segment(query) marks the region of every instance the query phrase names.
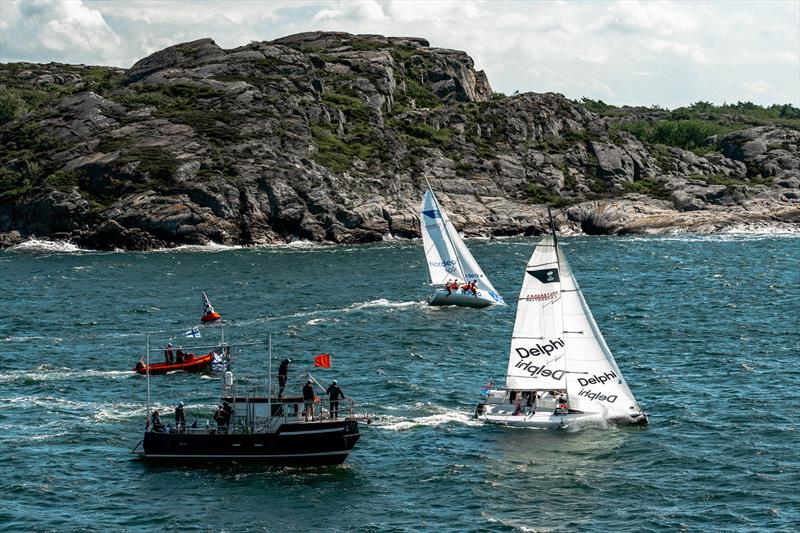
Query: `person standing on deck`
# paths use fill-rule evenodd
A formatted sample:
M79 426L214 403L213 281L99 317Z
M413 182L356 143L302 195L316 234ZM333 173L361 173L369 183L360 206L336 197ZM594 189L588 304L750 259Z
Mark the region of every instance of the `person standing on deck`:
M315 396L312 379L308 379L306 383L302 390L304 403L304 417L307 422L309 418L313 420L313 407Z
M165 427L161 421L159 416L159 412L156 410L154 410L151 416L152 427L153 431L160 433L165 431Z
M339 399L345 399L343 392L339 386L337 380L334 379L331 384L326 390L329 396L329 407L330 415L332 419L338 419L338 411Z
M222 405L219 405L213 416L213 420L217 423L217 431L220 433L227 433L226 414L224 410Z
M173 354L172 343L167 343L164 353L165 359L165 363L168 364L172 364L173 362Z
M281 363L278 371L279 391L278 395L279 399L283 399L283 394L288 378L288 369L289 365L292 361L288 358L285 358Z
M175 409L175 421L176 429L181 432L185 429L186 423L184 409L184 403L181 401Z

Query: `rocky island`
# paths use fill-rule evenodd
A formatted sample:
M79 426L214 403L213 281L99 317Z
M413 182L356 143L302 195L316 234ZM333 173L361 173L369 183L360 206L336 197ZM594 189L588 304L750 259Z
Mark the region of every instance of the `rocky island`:
M0 64L0 246L10 246L31 237L69 240L85 248L142 250L186 244L262 244L304 240L339 243L373 242L391 236L418 237L418 205L428 179L458 228L468 235L536 234L545 230L545 203L556 207L561 228L589 234L651 233L679 230L707 232L756 223L800 225L800 110L790 105L763 107L746 104L715 106L702 102L680 109L613 107L594 100L573 101L554 93L501 94L493 92L486 76L465 52L430 47L426 39L312 32L225 50L208 38L172 46L140 60L129 69L77 65L16 63Z

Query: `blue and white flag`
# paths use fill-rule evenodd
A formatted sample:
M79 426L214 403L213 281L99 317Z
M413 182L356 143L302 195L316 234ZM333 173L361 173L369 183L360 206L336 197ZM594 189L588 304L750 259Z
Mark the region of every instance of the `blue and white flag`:
M198 338L202 337L200 332L199 327L195 326L190 330L184 333L184 337Z

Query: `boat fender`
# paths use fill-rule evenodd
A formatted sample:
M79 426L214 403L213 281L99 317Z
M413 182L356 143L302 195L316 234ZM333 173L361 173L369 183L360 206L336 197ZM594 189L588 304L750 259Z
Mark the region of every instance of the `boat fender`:
M233 373L230 371L226 371L224 374L224 379L225 385L229 387L233 385Z

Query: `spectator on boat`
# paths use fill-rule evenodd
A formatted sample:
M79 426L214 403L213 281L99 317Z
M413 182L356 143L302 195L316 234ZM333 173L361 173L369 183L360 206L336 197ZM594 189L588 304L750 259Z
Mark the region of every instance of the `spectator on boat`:
M167 343L164 353L165 359L165 363L168 364L172 364L173 362L173 347L172 343Z
M230 426L230 422L232 417L233 409L231 405L226 401L223 400L223 404L222 407L225 418L225 424L226 428Z
M144 358L143 355L137 363L135 369L137 372L141 371L145 369L145 365Z
M330 415L332 419L338 419L338 413L339 399L345 399L343 392L339 386L337 380L334 379L331 384L326 390L326 392L329 396L329 407Z
M164 432L165 428L159 417L159 412L156 410L154 410L151 416L151 421L152 427L154 432L158 432L159 433Z
M183 364L185 359L186 354L185 353L182 348L182 346L178 346L178 348L175 354L175 362L178 364Z
M184 404L181 400L175 409L175 425L177 430L182 432L185 428L186 423L184 409Z
M310 417L313 421L313 407L315 396L312 379L308 379L305 385L302 390L304 403L304 417L307 422Z
M226 414L224 410L222 405L218 405L218 407L213 416L213 420L217 423L217 429L219 433L227 433Z
M285 358L281 363L278 371L279 391L278 395L279 399L283 399L283 394L288 378L288 369L289 365L292 361L288 358Z

